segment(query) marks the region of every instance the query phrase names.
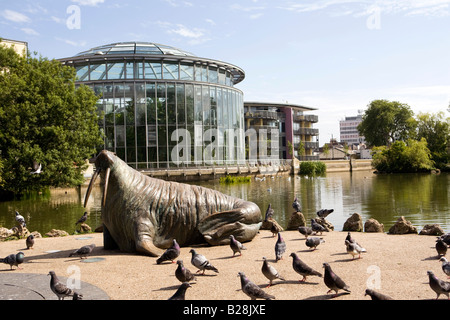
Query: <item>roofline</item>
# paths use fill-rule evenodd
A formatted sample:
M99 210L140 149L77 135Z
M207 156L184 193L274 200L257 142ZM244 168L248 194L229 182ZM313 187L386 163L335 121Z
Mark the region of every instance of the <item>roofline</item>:
M245 101L244 102L244 106L262 106L281 107L285 107L299 109L302 111L310 111L317 110L319 109L311 107L295 104L285 103L265 102Z

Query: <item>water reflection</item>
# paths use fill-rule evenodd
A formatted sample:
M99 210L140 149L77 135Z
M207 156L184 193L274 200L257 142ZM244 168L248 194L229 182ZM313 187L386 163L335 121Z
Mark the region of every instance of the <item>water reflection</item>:
M268 177L263 181L254 180L250 183L227 185L214 181L192 183L215 189L227 194L255 202L261 209L263 217L270 202L275 212L274 218L285 228L293 211L292 202L297 195L308 223L310 218L316 217L316 212L323 208L335 210L326 218L335 226L335 230L341 231L346 219L356 212L361 214L364 221L371 217L376 219L385 225L385 232L402 215L420 230L424 224L439 223L446 233L450 231L449 206L450 190L449 192L450 174L435 175L423 174L375 175L368 171L351 173L329 173L324 177L281 176L272 178ZM0 202L0 226L10 228L15 225L14 214L15 210L19 211L25 218L30 231L37 230L43 234L54 228L65 230L70 233L75 232L75 223L84 212L83 203L86 190L86 185L80 188L66 189L52 189L48 193L29 199L18 201ZM93 189L87 210L89 214L87 222L93 229L101 224L100 204L102 194L99 186Z

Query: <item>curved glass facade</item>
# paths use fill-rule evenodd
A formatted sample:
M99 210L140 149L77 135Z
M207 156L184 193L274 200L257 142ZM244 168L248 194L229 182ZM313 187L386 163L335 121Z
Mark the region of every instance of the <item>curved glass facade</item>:
M78 82L90 86L100 98L97 103L98 113L102 114L100 128L106 133L103 148L114 152L131 166L138 169L163 168L204 165L231 164L244 161L244 129L243 92L233 87L245 78L244 72L236 66L216 60L200 58L179 49L156 44L131 42L114 44L94 48L71 57L59 60L64 64L73 66L76 70Z

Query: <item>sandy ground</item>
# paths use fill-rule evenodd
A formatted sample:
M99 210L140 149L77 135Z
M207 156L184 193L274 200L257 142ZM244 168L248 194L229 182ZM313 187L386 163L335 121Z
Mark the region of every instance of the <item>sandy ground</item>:
M352 260L352 256L346 253L344 242L347 233L335 231L322 234L325 241L314 251L306 247L303 235L296 231L286 231L282 233L287 245L287 249L282 260L275 262L274 246L276 241L270 231L262 230L253 241L245 243L247 250L240 256L233 257L229 246L195 246L196 250L207 257L213 265L219 269L219 274L207 270L205 275L198 275L197 280L186 293L186 300L246 300L250 299L240 290L240 282L237 272L242 271L254 282L262 287L267 285L268 281L261 272L262 260L264 255L286 280L284 281L275 280L273 285L265 290L280 300L314 299L353 300L369 300L369 296L364 296L365 289L371 287L396 299L409 300L437 298L428 283L427 270L431 270L441 279L449 281L443 273L434 248L436 236L408 235L390 235L383 233L352 233L353 237L368 251L359 259ZM168 262L157 265L156 258L110 250L103 250L103 234L94 233L56 238L38 238L33 249L26 250L25 240L0 242L0 257L22 250L26 257L21 270L9 271L9 265L0 264L0 273L29 273L46 274L53 269L57 275L68 277L77 269L82 281L98 287L106 292L114 300L137 300L150 299L165 300L172 296L180 284L174 274L177 264ZM323 272L322 263L328 262L335 273L339 275L351 289L351 293L332 297L324 283L323 278L310 277L303 283L299 281L302 277L293 270L291 252L296 252L303 261L318 271ZM74 250L89 243L95 243L96 247L90 258L105 258L95 263L86 263L77 258L67 256ZM183 247L179 257L188 269L195 272L196 268L191 265L190 247ZM51 250L62 250L52 254ZM441 299L447 298L441 294Z

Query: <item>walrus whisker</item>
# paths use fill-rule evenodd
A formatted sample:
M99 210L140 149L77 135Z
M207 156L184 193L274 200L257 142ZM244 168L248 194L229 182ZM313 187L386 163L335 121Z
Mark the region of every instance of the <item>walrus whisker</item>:
M101 169L99 166L95 171L92 177L87 190L86 193L84 203L84 207L86 207L92 190L93 184L94 186L95 181L97 178Z
M111 169L108 166L106 169L105 176L104 191L103 193L102 206L106 206L105 205L107 193L107 191L109 179Z

